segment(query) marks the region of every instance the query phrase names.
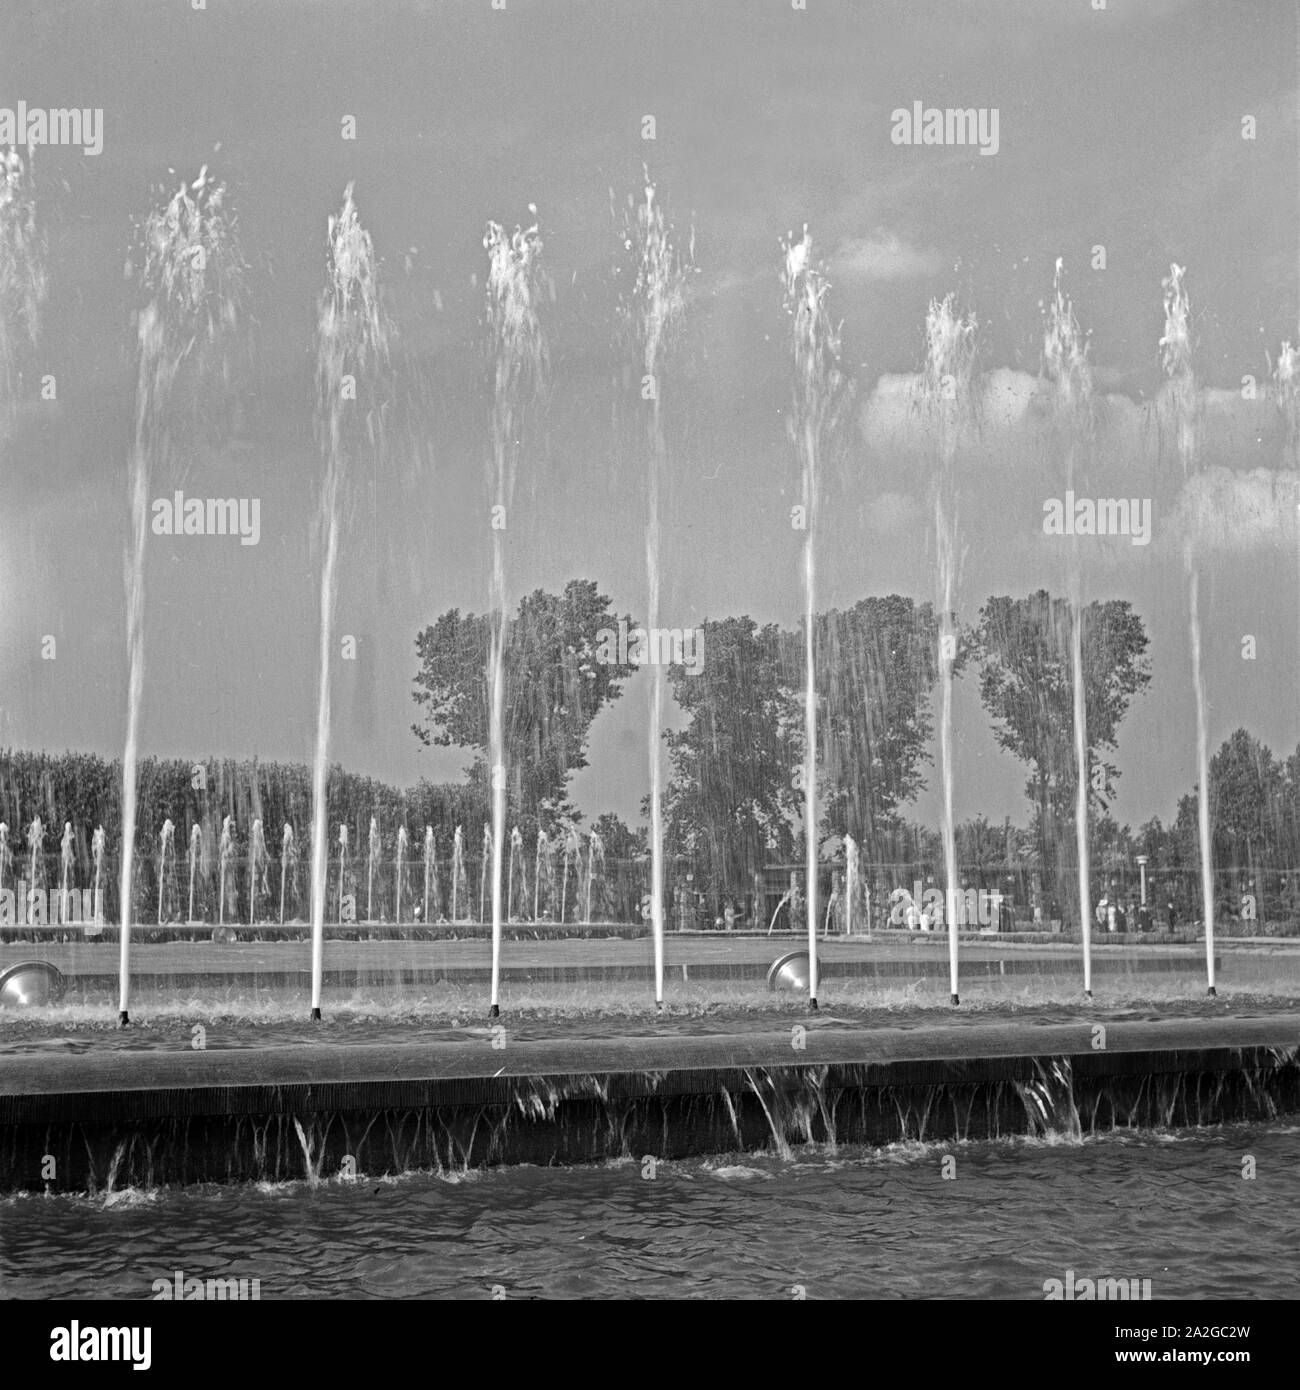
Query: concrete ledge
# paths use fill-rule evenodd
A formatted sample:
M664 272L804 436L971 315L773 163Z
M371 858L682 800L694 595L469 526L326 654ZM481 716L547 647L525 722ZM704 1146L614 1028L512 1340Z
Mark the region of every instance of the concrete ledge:
M688 1037L631 1036L575 1041L510 1041L498 1051L486 1037L386 1045L341 1045L168 1052L117 1050L73 1056L20 1054L0 1057L0 1124L141 1116L264 1113L418 1104L504 1104L518 1078L616 1078L620 1095L693 1094L733 1084L746 1070L846 1066L859 1072L859 1084L878 1086L1033 1079L1041 1057L1070 1057L1077 1073L1100 1076L1239 1069L1248 1053L1251 1066L1289 1063L1300 1045L1300 1023L1292 1016L1270 1018L1106 1023L1104 1051L1094 1048L1090 1022L864 1030L807 1022L801 1051L794 1050L791 1027L747 1034Z

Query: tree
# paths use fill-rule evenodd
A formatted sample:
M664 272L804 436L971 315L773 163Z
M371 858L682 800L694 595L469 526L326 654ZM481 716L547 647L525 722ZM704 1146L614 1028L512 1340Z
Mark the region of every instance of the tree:
M933 731L929 694L939 674L938 653L939 625L932 606L897 595L866 598L846 611L833 610L817 619L818 754L823 773L825 815L828 824L873 848L886 821L924 786L921 769Z
M1074 743L1073 684L1070 654L1073 615L1070 605L1041 590L1025 598L991 597L983 607L974 636L981 666L981 697L1000 745L1033 768L1025 790L1036 809L1041 862L1046 873L1056 864L1067 829L1074 825L1078 770ZM1111 799L1118 771L1103 755L1117 748L1117 732L1134 696L1149 684L1148 640L1142 621L1126 600L1095 601L1082 610L1081 648L1089 775L1088 800L1090 811L1103 812Z
M689 721L683 730L665 732L671 770L665 803L670 853L690 856L705 885L715 893L749 884L751 875L772 859L789 860L794 852L792 825L800 802L793 771L801 763L798 703L781 665L782 633L772 624L760 629L748 616L704 623L705 659L698 674L678 665L669 671L675 700Z
M601 633L618 633L620 619L594 581L573 579L559 596L539 589L524 598L510 624L505 653L505 758L510 820L528 825L569 812L565 799L570 775L586 766L585 750L591 724L601 709L620 695L623 681L636 669L627 661L603 659L611 643L602 641ZM411 727L423 744L476 749L469 779L486 794L490 688L487 668L494 617L451 609L417 635L415 643L420 663L412 699L423 709L423 720Z
M1267 851L1275 841L1282 816L1283 772L1267 747L1239 727L1224 743L1209 763L1211 821L1216 862L1222 866L1243 866L1253 875L1261 861L1270 858Z
M604 812L595 821L591 829L600 840L608 860L626 861L635 859L647 853L647 834L644 825L633 830L616 813Z

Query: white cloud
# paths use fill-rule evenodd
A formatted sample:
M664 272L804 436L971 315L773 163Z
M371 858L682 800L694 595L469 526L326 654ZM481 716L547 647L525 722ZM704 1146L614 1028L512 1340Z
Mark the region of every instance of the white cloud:
M1262 469L1239 473L1216 465L1194 475L1183 488L1176 503L1166 533L1171 541L1189 541L1195 555L1256 553L1270 547L1296 547L1300 539L1300 473Z

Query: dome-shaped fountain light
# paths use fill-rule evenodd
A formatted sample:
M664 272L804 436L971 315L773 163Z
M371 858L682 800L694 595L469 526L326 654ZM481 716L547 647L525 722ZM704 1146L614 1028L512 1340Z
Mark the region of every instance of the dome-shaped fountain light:
M769 989L800 993L807 993L809 986L810 965L809 954L806 950L797 950L786 953L775 960L769 969L767 979Z
M213 928L211 939L215 944L233 944L237 942L238 935L234 928L228 925L219 925Z
M40 961L25 961L12 965L0 973L0 1008L18 1007L54 1003L62 1000L66 989L65 976L51 964Z

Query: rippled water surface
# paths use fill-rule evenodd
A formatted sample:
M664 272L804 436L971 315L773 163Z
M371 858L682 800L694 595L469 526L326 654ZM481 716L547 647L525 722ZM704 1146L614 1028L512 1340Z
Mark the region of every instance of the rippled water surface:
M118 1193L96 1198L17 1196L0 1200L0 1293L10 1298L84 1297L149 1298L154 1280L175 1276L257 1278L262 1298L338 1297L677 1298L1043 1298L1043 1280L1064 1275L1151 1279L1154 1299L1300 1297L1300 1128L1278 1125L1106 1136L1078 1143L1030 1141L805 1152L786 1162L766 1155L734 1155L651 1166L636 1160L580 1169L507 1168L467 1174L457 1180L412 1173L400 1179ZM941 1176L945 1155L955 1158L955 1178ZM1248 1155L1257 1176L1242 1178Z

